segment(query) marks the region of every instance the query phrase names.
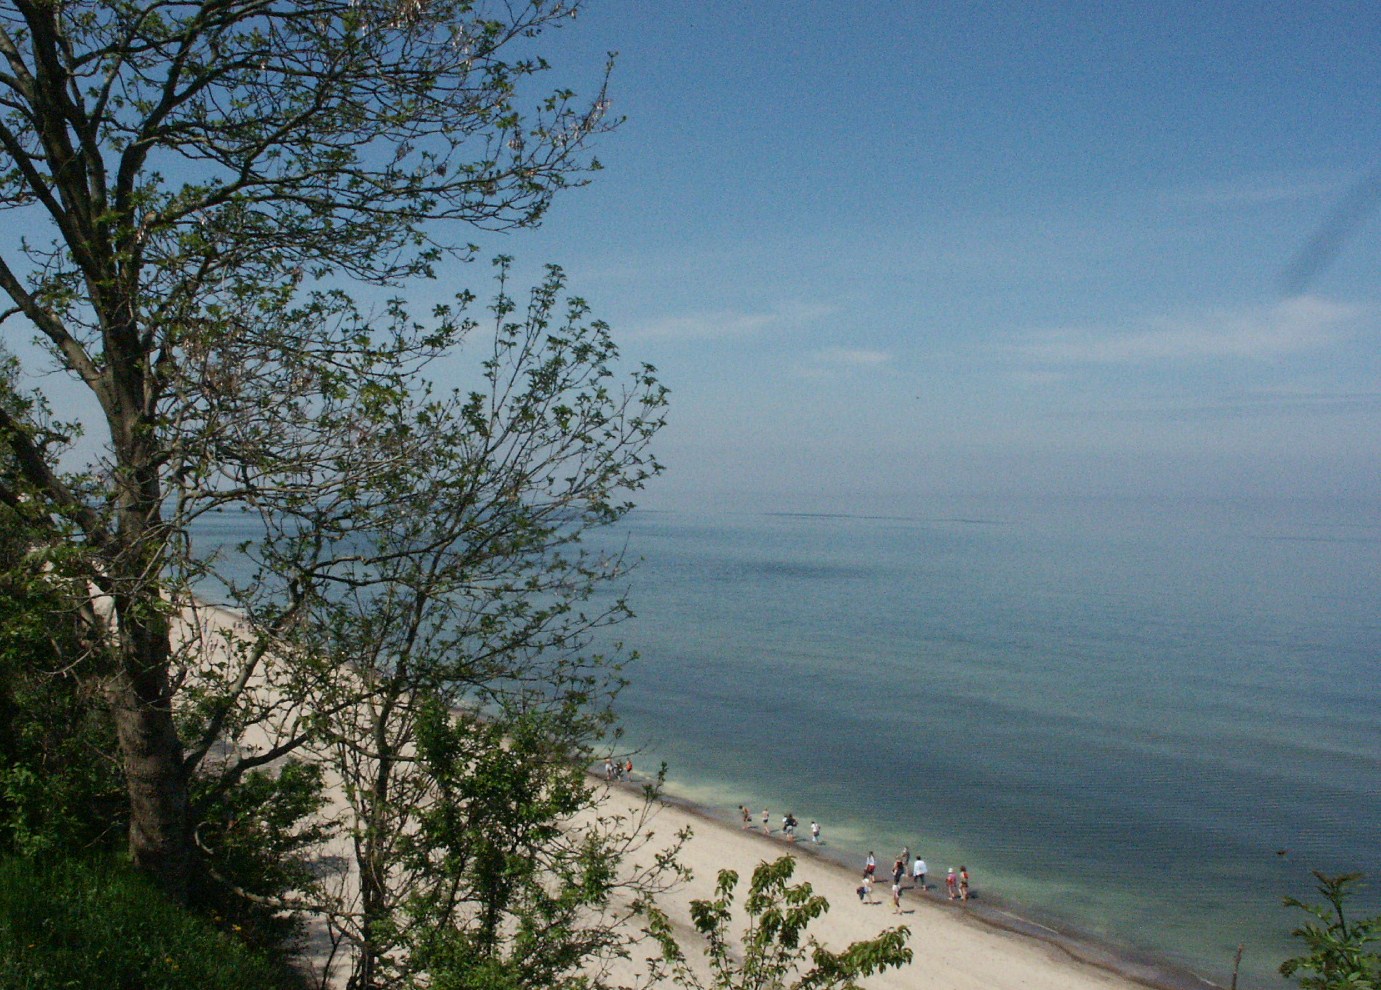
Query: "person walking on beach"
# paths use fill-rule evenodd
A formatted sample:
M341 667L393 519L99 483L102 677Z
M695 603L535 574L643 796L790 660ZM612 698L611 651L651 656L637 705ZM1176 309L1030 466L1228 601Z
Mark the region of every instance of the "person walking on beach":
M762 814L763 828L763 834L770 834L771 831L770 826L770 819L769 810L765 807Z
M607 757L604 764L604 772L606 781L612 781L614 778L614 772L612 760L612 757Z
M872 878L875 872L876 867L876 863L873 852L870 850L866 859L864 874L866 878Z
M746 805L741 805L740 808L742 819L742 826L745 830L751 828L751 813Z
M793 813L789 812L784 816L783 823L783 831L788 841L794 843L796 839L795 833L798 822L794 817Z
M901 887L899 882L893 884L891 892L892 896L892 901L895 914L901 914L900 902L901 892Z
M898 858L894 863L892 874L893 886L898 888L905 873L905 868L902 859Z
M902 850L899 858L904 869L910 866L910 856L909 847L904 846Z
M810 824L811 837L813 843L818 844L820 840L821 826L813 819Z
M958 883L961 900L966 902L969 898L969 877L966 866L961 864Z
M924 859L918 857L915 861L913 871L915 886L924 892L926 889L926 880L927 866Z
M865 893L865 903L872 904L876 903L873 899L872 893L873 881L873 873L865 873L863 880L863 886Z
M957 884L957 878L953 867L949 867L945 881L947 893L950 899L958 899Z

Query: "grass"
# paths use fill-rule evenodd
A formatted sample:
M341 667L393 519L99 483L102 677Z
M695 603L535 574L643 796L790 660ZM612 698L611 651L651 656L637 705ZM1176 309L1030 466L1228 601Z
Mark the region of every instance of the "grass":
M284 965L246 947L211 924L170 902L126 864L116 859L86 861L62 859L36 860L12 856L0 861L0 990L274 990L296 986Z

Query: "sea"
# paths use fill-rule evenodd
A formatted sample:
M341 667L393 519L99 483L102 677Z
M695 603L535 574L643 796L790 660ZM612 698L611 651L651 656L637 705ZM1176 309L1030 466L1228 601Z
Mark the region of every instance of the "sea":
M820 823L826 854L860 866L870 849L886 867L904 847L927 860L933 882L963 864L972 876L974 907L990 920L1044 935L1165 985L1229 984L1240 946L1239 988L1290 986L1276 971L1300 946L1289 933L1308 918L1281 898L1316 899L1311 871L1368 873L1352 916L1381 909L1381 501L1066 499L876 497L866 500L705 500L692 508L638 511L587 541L593 549L624 549L638 564L619 582L637 615L609 635L637 654L617 706L626 735L619 745L641 772L665 763L667 794L730 822L740 806ZM234 542L238 519L210 516L202 525L203 543ZM823 892L843 910L853 891Z

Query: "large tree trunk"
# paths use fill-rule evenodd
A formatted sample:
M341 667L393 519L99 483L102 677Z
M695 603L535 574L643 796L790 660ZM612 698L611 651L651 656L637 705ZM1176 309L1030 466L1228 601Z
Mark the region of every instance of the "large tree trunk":
M163 588L165 558L161 522L161 486L153 440L155 431L149 411L140 406L146 387L139 362L133 357L124 363L112 365L113 392L120 400L110 423L118 463L124 468L116 513L118 526L106 565L112 581L118 670L111 694L117 734L121 748L130 803L129 848L134 867L152 878L177 903L187 902L192 840L188 817L188 782L183 747L173 716L171 628Z
M186 902L191 864L187 788L183 748L174 723L168 677L168 641L166 623L156 610L151 622L130 614L140 607L122 609L120 634L121 662L112 693L114 717L124 762L130 805L129 849L134 866L155 880L175 902ZM143 603L144 608L158 609L162 603Z

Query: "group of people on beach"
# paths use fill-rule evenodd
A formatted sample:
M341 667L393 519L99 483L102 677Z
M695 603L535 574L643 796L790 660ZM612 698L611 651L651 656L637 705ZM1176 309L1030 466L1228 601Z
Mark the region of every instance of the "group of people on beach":
M928 868L925 859L918 857L911 862L909 847L904 847L894 862L892 872L891 897L894 913L901 913L901 896L903 881L909 874L913 880L912 889L920 889L923 893L928 889L926 879ZM950 899L968 902L970 894L970 882L967 867L961 865L957 874L953 867L949 867L945 880L946 890ZM876 871L876 858L870 850L865 860L862 882L855 891L861 902L871 904L877 903L873 898L873 887Z
M904 846L893 865L891 895L894 912L901 913L901 895L904 880L909 876L912 880L911 889L928 890L926 861L918 856L913 862L909 848ZM944 883L949 899L967 902L970 897L970 879L966 866L961 865L957 871L952 867L948 868ZM861 902L871 904L879 903L873 899L873 888L876 872L876 857L870 849L865 861L862 882L855 891ZM793 812L787 812L782 819L781 833L788 842L795 842L798 823ZM739 805L743 830L753 829L753 814L747 805ZM762 831L764 835L772 835L770 812L768 808L762 810ZM809 826L812 843L820 843L821 826L812 819Z
M781 831L788 842L796 842L796 833L799 823L791 811L783 815ZM746 830L752 828L752 813L747 805L740 805L739 809L742 819L742 827ZM762 830L764 835L772 834L770 813L768 808L764 808L762 814ZM809 830L812 842L816 844L820 842L821 827L815 820L811 820Z
M633 770L633 764L630 756L622 761L616 761L613 756L605 758L604 773L606 781L627 781L632 778Z

